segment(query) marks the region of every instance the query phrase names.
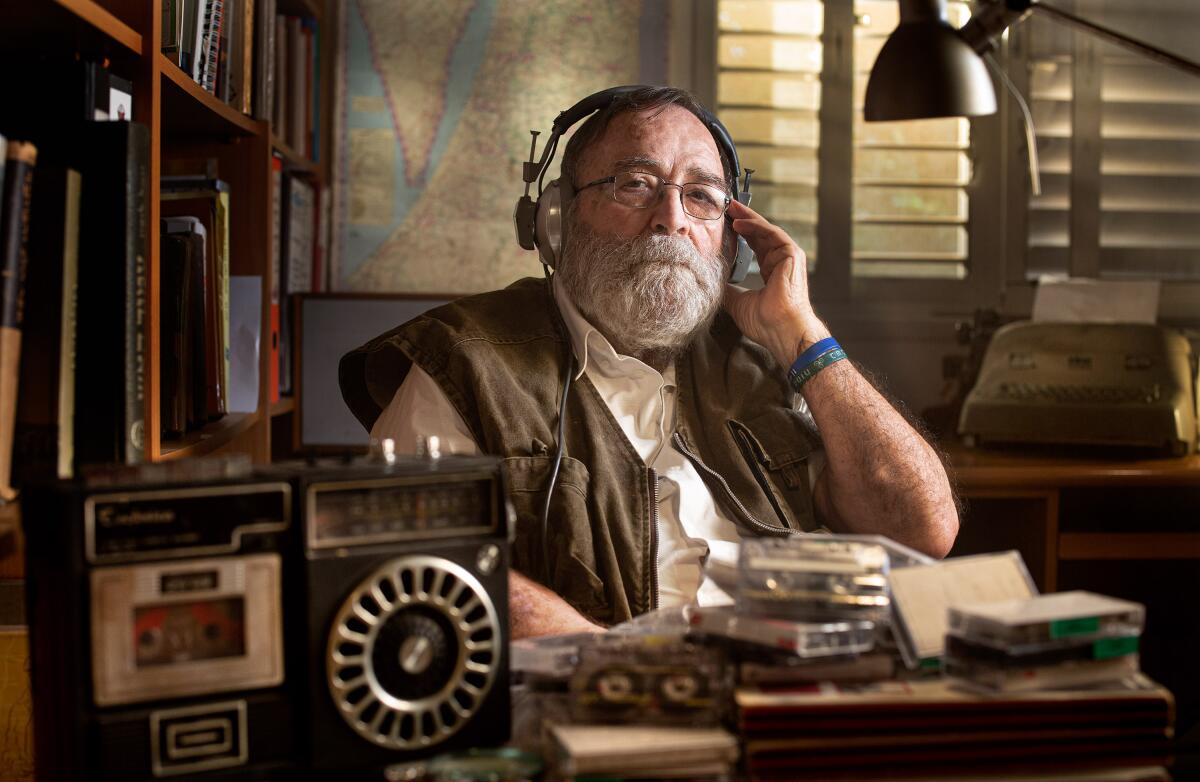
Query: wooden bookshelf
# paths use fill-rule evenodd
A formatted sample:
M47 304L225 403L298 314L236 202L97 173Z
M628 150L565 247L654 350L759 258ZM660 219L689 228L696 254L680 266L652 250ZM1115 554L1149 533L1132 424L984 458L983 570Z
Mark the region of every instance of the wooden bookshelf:
M145 344L146 458L150 461L169 460L224 453L244 453L261 462L271 459L271 417L285 415L295 408L290 397L273 404L270 400L270 293L273 182L272 157L277 151L285 161L285 167L316 182L329 181L328 159L317 165L282 142L267 121L248 116L202 88L162 53L162 0L19 0L5 5L0 24L0 45L7 60L25 62L42 55L67 61L77 55L107 61L111 72L134 82L134 120L148 126L150 130ZM230 275L255 275L262 279L258 402L255 412L229 414L179 439L165 439L160 434L160 337L161 279L159 250L160 176L172 160L216 159L219 177L230 184ZM326 20L335 16L323 14L326 0L280 0L277 12ZM322 22L320 62L332 62L337 35ZM332 106L330 73L322 67L319 104L327 114ZM322 147L329 148L328 117L321 117ZM0 548L8 539L0 518Z
M295 410L295 397L287 396L289 397L282 397L278 400L272 403L270 407L270 413L271 417L275 417L285 415L291 413Z
M77 50L110 57L115 62L124 64L135 62L143 52L144 36L100 3L90 0L15 0L4 4L3 21L0 25L0 44L7 51L70 55Z
M226 414L200 430L188 433L178 440L168 440L161 443L160 460L169 460L207 455L228 447L260 423L258 413Z
M284 162L285 168L305 173L315 178L320 178L321 168L317 163L299 153L291 147L282 139L272 133L272 145L275 151L280 154Z
M202 136L223 134L253 136L268 133L267 123L257 121L235 109L205 90L160 52L155 55L163 81L162 98L162 128L163 132Z

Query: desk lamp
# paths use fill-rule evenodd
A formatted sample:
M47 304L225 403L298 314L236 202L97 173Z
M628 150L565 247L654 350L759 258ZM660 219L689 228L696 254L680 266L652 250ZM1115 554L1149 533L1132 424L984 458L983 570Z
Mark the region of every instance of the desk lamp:
M899 0L900 22L884 44L871 71L865 95L864 114L866 121L890 121L955 116L981 116L996 112L995 91L984 62L984 57L1013 94L1024 115L1035 194L1039 189L1031 116L1022 98L989 55L999 37L1009 27L1034 11L1060 22L1074 25L1103 39L1199 77L1199 64L1035 0L987 0L976 5L971 19L960 29L952 28L947 21L945 0Z

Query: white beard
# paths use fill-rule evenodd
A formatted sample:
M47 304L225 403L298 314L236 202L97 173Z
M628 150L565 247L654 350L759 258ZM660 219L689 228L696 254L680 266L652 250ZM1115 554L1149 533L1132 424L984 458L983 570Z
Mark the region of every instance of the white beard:
M638 357L643 354L674 355L687 346L698 333L707 329L720 306L728 267L720 255L705 256L688 240L672 236L654 235L623 238L596 234L572 220L557 271L565 291L588 321L600 330L620 352Z

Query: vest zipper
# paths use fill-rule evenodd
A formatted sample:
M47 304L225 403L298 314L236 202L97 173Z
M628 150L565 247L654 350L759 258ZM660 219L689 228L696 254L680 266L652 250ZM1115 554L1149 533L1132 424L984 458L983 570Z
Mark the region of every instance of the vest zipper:
M678 451L691 461L697 470L710 476L717 481L741 516L743 521L755 530L763 534L781 537L787 537L793 534L790 529L765 523L756 518L734 494L723 477L709 467L694 453L689 449L679 432L675 432L672 436L672 442Z
M653 468L648 468L651 523L650 531L651 565L650 581L651 585L651 601L650 610L657 610L659 606L659 570L658 566L659 520L657 508L658 498L658 478L656 472Z

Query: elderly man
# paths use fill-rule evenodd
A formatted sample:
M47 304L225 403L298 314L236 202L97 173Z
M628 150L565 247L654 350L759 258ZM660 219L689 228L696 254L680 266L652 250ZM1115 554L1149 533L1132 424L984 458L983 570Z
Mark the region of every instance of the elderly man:
M596 629L658 607L726 599L702 570L707 557L732 559L740 537L818 530L881 534L940 557L951 548L959 524L948 478L934 450L844 357L810 303L803 250L782 230L728 195L736 173L705 123L706 111L686 92L667 88L642 88L616 96L581 125L567 146L560 175L575 191L564 216L564 240L553 276L453 302L378 338L356 352L374 399L392 399L371 427L374 437L393 437L402 448L421 434L440 436L444 448L457 453L485 452L503 457L510 493L518 514L510 598L514 637ZM758 258L765 287L750 291L726 284L736 235L744 237Z

